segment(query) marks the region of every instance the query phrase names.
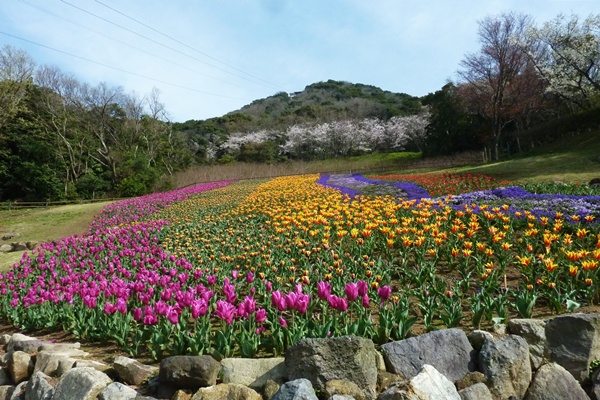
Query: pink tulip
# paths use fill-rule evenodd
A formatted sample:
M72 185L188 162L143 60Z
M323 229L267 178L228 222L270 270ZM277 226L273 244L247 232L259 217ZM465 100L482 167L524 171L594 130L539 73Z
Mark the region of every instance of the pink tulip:
M256 311L255 318L256 323L260 324L264 322L265 322L267 316L266 309L259 309Z
M216 310L215 315L219 318L223 320L228 324L232 324L234 318L236 313L236 307L232 304L226 301L218 300L216 303Z
M168 321L172 324L178 324L179 320L179 315L178 310L174 305L173 307L169 307L168 311L166 316L167 316Z
M198 299L195 299L192 303L190 307L191 309L192 318L196 319L200 316L205 316L208 310L208 304L205 299L201 298Z
M391 296L392 290L390 286L382 286L378 288L378 295L382 301L384 301L388 299Z
M369 308L370 304L370 302L368 294L364 294L366 295L362 296L362 303L363 307L368 308Z
M317 283L317 293L318 297L322 300L324 300L328 299L331 293L331 287L330 283L325 281L322 281Z
M285 311L287 307L286 304L286 299L285 297L279 290L272 292L271 297L272 305L276 307L279 311Z
M284 328L288 326L287 321L282 317L280 317L278 321L282 328L283 326Z
M358 288L357 284L353 282L350 282L346 284L345 289L346 296L348 301L353 301L357 299L358 297Z
M358 291L358 296L363 297L366 295L367 295L369 287L367 282L363 280L359 280L357 283Z

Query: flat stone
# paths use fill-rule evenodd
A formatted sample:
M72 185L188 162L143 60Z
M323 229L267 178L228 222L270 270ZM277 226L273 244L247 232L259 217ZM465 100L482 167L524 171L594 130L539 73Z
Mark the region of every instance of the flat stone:
M545 331L546 323L544 320L534 319L514 319L509 321L508 328L509 326L510 333L523 337L529 345L530 360L533 368L538 369L544 361L546 349L546 335Z
M146 365L127 357L119 356L114 359L113 365L118 375L124 383L131 385L139 385L151 377L158 374L160 368L150 365Z
M463 331L456 328L436 331L399 341L387 343L381 346L385 358L388 371L397 374L406 379L410 379L418 374L422 367L427 364L433 367L453 382L465 376L468 372L476 370L476 352Z
M8 366L8 372L11 379L14 384L18 384L22 382L27 380L33 371L34 364L31 356L27 353L20 351L14 351L9 353Z
M262 388L265 384L267 380L271 380L279 382L283 382L286 375L285 360L283 357L273 358L252 359L244 358L226 358L221 361L221 374L223 383L234 383L244 385L252 388L256 390Z
M52 400L95 400L101 391L105 389L108 385L112 383L111 379L105 374L92 368L75 368L70 370L62 376L55 390Z
M192 397L191 400L263 400L261 395L252 389L246 386L237 384L226 384L222 383L214 386L199 389Z
M183 388L196 389L215 385L222 365L212 357L207 355L201 356L174 356L163 359L160 364L159 375L159 380L176 388Z
M104 388L100 393L97 400L134 400L138 395L137 391L119 382L113 382Z
M477 383L474 385L470 386L463 389L458 392L461 400L494 400L490 391L488 387L483 383Z
M571 374L561 366L555 363L550 363L540 367L535 376L528 390L525 400L561 400L565 399L574 400L588 400L590 399L583 389Z

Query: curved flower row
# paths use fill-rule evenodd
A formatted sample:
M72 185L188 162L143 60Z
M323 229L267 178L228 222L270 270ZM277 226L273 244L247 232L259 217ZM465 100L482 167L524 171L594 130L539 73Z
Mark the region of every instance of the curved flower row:
M101 212L91 223L89 229L90 232L106 227L117 226L143 220L151 215L175 202L181 201L191 196L204 192L226 186L234 181L220 181L215 182L200 184L172 191L150 194L140 197L122 200L112 203L104 207Z

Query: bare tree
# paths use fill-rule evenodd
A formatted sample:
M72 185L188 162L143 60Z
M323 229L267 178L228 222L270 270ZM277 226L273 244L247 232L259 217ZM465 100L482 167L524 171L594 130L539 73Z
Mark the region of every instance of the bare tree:
M5 45L0 51L0 128L3 127L7 120L13 116L17 111L19 104L25 95L27 86L30 82L36 66L35 61L24 51L13 47L9 45Z
M523 36L525 32L532 24L531 16L520 14L509 13L494 17L487 17L479 22L479 30L478 34L481 47L479 52L467 55L460 63L461 69L459 74L463 81L461 91L467 104L490 123L490 135L495 159L499 159L499 145L504 128L515 119L515 105L525 97L516 86L523 81L517 78L526 70L527 58L523 51L515 42L514 38Z

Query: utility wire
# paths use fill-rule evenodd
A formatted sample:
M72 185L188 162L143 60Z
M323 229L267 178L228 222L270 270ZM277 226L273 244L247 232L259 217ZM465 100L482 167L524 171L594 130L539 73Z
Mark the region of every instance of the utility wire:
M135 35L143 38L158 45L185 56L226 73L251 82L265 86L266 85L238 74L231 72L195 57L148 37L125 27L100 16L68 2L65 0L60 1L64 3L87 14L88 14Z
M205 73L164 58L158 56L152 53L118 39L108 36L101 32L92 29L82 24L70 20L48 10L24 0L19 0L20 2L25 4L40 11L84 29L111 40L131 48L155 58L168 63L206 77L212 79L234 86L241 87L236 84Z
M140 74L117 67L109 65L104 63L80 56L61 50L35 42L6 32L0 31L1 34L41 47L79 59L121 72L146 79L174 87L208 95L239 100L250 101L250 99L241 98L218 94L188 87Z
M230 68L253 78L261 81L267 84L276 88L280 88L278 86L272 83L261 78L246 72L212 56L193 47L145 23L122 12L106 4L99 0L94 0L99 4L121 15L143 26L165 37L183 46L207 57L221 64Z

